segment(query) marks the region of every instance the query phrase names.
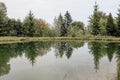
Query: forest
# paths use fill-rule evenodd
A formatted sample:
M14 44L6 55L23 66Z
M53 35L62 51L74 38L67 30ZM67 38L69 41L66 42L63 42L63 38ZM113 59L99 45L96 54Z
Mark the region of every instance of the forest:
M60 12L59 16L55 17L54 20L54 24L52 25L47 22L43 19L39 18L35 18L34 15L31 10L28 12L27 16L25 16L24 20L9 18L7 15L7 8L5 4L6 3L0 2L0 36L8 36L25 37L74 37L91 36L107 36L120 37L120 7L116 13L118 15L114 18L110 12L108 15L104 12L99 10L99 6L96 2L93 8L93 12L94 13L90 14L89 19L87 26L81 21L77 21L73 20L71 14L67 10L63 16Z

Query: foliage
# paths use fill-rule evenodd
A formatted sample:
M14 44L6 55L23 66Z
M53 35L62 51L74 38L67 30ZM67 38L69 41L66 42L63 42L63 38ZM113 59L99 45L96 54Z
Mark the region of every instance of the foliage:
M6 5L4 3L0 3L0 36L5 36L5 31L4 27L5 29L6 19L6 14L7 10L6 9Z
M23 23L18 19L16 22L14 29L16 33L16 36L19 37L24 35L24 30Z
M68 28L68 36L71 37L79 37L83 35L84 35L84 23L78 21L74 21L71 26L71 27Z
M83 35L83 31L76 26L72 26L68 28L68 36L71 37L79 37Z
M117 24L117 36L120 37L120 9L118 9L118 12L116 20Z
M107 35L106 27L107 21L107 17L105 18L101 18L99 22L100 28L100 35L103 36Z
M35 23L36 27L35 30L35 36L41 36L42 37L44 32L49 28L49 24L45 21L41 19L35 19Z
M24 22L25 32L25 36L28 36L33 37L35 34L35 29L36 25L35 24L35 20L32 12L30 11L28 15L25 19Z
M84 23L79 21L75 21L70 25L72 26L76 26L77 28L82 30L83 32L84 30Z
M17 19L12 19L8 17L7 16L7 9L5 4L1 2L0 3L0 36L12 36L23 37L21 36L28 37L35 37L33 36L42 37L66 37L64 36L73 37L90 36L115 36L120 37L120 9L118 9L118 13L116 18L115 20L112 16L112 14L108 15L107 16L105 12L99 11L98 6L95 2L95 4L93 13L89 18L89 23L87 27L85 27L83 22L79 21L74 21L71 16L71 15L67 10L63 17L60 13L58 17L55 17L54 21L54 25L52 28L51 25L44 20L43 19L35 18L32 12L30 11L28 15L27 15L23 21L23 23L21 20Z
M58 36L58 34L56 30L57 29L52 28L49 28L45 29L43 33L43 37L54 37Z
M64 16L64 17L60 14L57 19L56 17L54 20L54 26L60 35L61 36L67 36L68 31L67 33L67 31L69 27L70 27L72 23L72 19L70 14L67 10Z
M98 10L98 5L96 4L95 3L93 15L92 15L88 18L90 19L89 22L87 30L88 33L89 31L88 35L90 33L93 35L97 35L106 36L106 32L107 34L106 30L107 18L107 17L106 13L103 12Z
M100 27L99 23L100 19L98 8L98 5L96 4L95 3L93 15L93 19L91 21L92 27L91 25L92 33L91 31L92 35L99 35L100 33Z
M66 28L65 27L63 18L61 14L60 14L58 18L58 25L59 23L58 27L60 32L60 36L65 36L66 34Z
M115 36L116 34L116 30L115 26L112 15L111 16L111 12L108 17L106 27L107 35L110 36Z
M64 16L64 21L65 27L66 29L71 26L72 22L72 18L69 12L67 10Z

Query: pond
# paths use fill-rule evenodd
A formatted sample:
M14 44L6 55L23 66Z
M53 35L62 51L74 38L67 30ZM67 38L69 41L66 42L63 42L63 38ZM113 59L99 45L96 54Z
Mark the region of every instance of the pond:
M62 41L58 41L54 42L50 41L43 41L39 42L20 43L6 44L0 44L0 80L120 80L120 43L106 42L91 42L71 41L66 41L68 42Z

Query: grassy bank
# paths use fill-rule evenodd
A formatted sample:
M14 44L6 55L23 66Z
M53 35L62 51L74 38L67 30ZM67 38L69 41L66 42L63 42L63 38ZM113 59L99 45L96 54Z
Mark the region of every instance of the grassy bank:
M112 37L0 37L0 43L14 42L24 42L37 41L52 41L50 40L55 41L60 41L58 40L63 41L75 40L79 40L90 41L109 41L120 42L120 38Z

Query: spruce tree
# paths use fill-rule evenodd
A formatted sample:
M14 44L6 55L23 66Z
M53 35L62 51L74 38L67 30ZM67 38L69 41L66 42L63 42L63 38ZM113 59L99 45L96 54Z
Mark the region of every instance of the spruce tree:
M116 30L113 18L111 12L108 17L106 27L107 35L110 36L115 36L116 34Z
M35 24L35 20L32 12L30 11L28 15L25 19L24 22L24 28L25 26L24 30L25 28L25 33L23 33L27 36L33 37L35 33L35 29L36 25Z
M54 22L54 26L57 31L59 36L61 36L63 31L62 29L61 31L61 26L62 28L64 23L63 22L63 18L61 14L61 12L58 17L57 19L55 16Z
M7 22L5 32L6 33L5 36L16 36L16 29L15 31L16 24L16 20L14 19L8 19Z
M67 28L65 26L64 20L62 15L60 14L57 19L56 17L54 20L54 24L55 28L59 34L59 36L66 36L67 34Z
M0 36L5 36L5 29L6 17L6 11L7 13L6 7L4 3L0 3Z
M64 27L65 25L64 31L64 35L67 36L67 31L70 26L71 26L72 22L72 18L69 12L67 10L64 16Z
M65 26L63 20L64 22L62 15L60 14L58 18L58 26L60 30L60 36L65 36L66 35L66 31Z
M67 28L71 26L72 22L72 18L69 12L67 10L65 14L64 17L65 15L64 19L65 27Z
M117 36L119 36L120 38L120 9L118 9L117 20Z
M23 32L24 30L22 22L18 19L16 22L15 26L14 27L15 33L16 31L16 36L18 37L23 36Z
M92 34L95 35L99 35L100 33L100 27L99 23L100 19L98 8L98 5L95 3L93 16L92 27Z

